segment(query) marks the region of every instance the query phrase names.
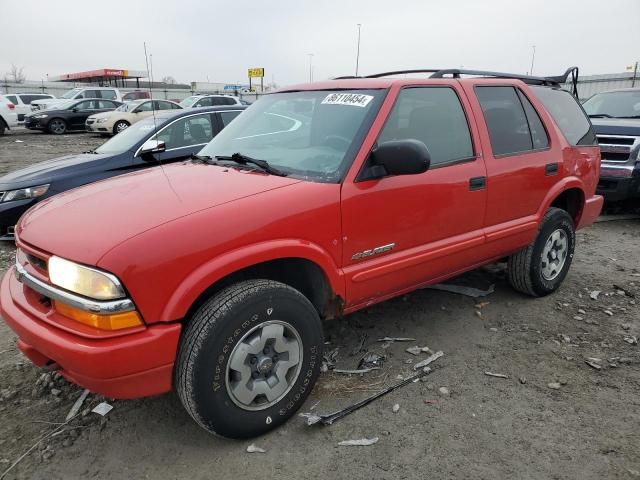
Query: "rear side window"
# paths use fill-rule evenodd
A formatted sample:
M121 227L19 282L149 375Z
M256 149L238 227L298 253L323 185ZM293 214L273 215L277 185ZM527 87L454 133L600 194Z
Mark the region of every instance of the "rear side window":
M514 87L500 86L478 86L475 90L482 109L489 133L492 149L494 156L506 155L529 151L534 149L528 120L519 97Z
M549 144L547 133L541 120L536 110L526 96L518 89L518 94L523 105L528 122L528 124L531 134L534 149L543 149L548 148Z
M226 112L220 112L220 117L223 124L223 127L225 127L242 112L238 111L228 111Z
M53 98L49 95L31 94L27 95L21 95L20 97L23 103L27 105L31 104L32 101L37 100Z
M474 157L470 132L462 106L455 92L450 87L421 87L417 88L406 88L401 91L377 142L382 142L394 140L413 139L421 141L426 145L430 153L432 165L444 164L460 160L469 159Z
M116 98L116 94L114 90L102 90L100 91L101 95L101 98L110 99L112 100Z
M543 104L562 132L569 143L573 145L593 145L597 144L595 134L592 129L590 121L574 97L568 92L564 90L556 88L542 87L533 86L532 89Z
M5 95L5 97L7 100L15 105L19 105L17 104L19 103L16 96L12 95Z

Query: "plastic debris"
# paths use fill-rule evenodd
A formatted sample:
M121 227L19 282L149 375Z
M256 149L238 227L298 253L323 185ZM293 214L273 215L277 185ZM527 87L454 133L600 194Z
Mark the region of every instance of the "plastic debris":
M487 290L483 290L472 287L462 286L450 284L436 284L424 288L429 289L437 290L463 295L474 298L478 298L487 296L493 293L495 289L495 285L493 283Z
M441 351L437 351L437 352L433 354L426 359L414 365L413 369L416 370L420 369L427 366L431 363L444 355L445 354Z
M365 438L361 439L351 440L342 441L337 444L340 446L369 446L375 444L379 441L379 437L374 437L369 439Z
M353 374L363 374L368 373L374 370L378 370L381 368L379 367L373 367L373 368L351 369L333 369L333 373L342 374L352 375Z
M612 316L614 315L612 311L607 309L608 310L604 310L604 313L608 315L608 316Z
M414 382L414 380L418 379L430 373L432 370L427 368L422 371L399 382L354 404L332 413L323 415L310 413L301 413L300 416L306 419L306 424L309 426L320 423L324 425L331 425L336 421L348 415L379 398L397 389Z
M15 143L24 143L24 141L20 140L15 140Z
M408 342L417 340L415 338L401 337L386 337L376 340L379 342Z
M394 413L398 413L400 409L400 405L396 403L396 404L393 405L392 410Z
M109 404L106 402L102 402L92 409L91 412L94 413L98 414L104 417L106 415L113 409L113 406Z
M266 453L266 450L257 446L253 444L252 444L248 446L246 450L247 453Z
M89 389L85 389L81 394L72 407L68 413L65 419L67 421L69 420L78 414L78 413L89 393Z
M635 336L629 335L627 335L622 339L626 342L632 345L637 345L638 343L638 338Z
M413 355L418 355L421 353L434 353L427 346L423 347L417 346L412 346L414 347L407 348L406 351L407 352Z
M484 374L488 376L495 377L499 378L508 379L508 376L504 374L489 372L491 371L485 371Z
M603 367L599 364L593 361L589 360L585 360L585 363L591 367L597 370L601 370L602 368Z
M555 390L560 389L561 385L560 383L556 382L550 382L552 383L548 383L548 387Z
M378 353L368 352L363 356L358 365L358 369L366 369L381 368L383 365L386 358L385 356L377 354Z
M593 300L598 300L599 294L600 296L601 291L597 290L596 290L589 292L589 297Z

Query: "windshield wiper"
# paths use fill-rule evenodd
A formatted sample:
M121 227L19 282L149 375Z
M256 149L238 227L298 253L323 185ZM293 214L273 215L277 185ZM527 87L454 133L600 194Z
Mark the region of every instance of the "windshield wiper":
M94 149L89 150L82 153L86 154L97 154L96 150Z
M633 115L629 116L625 116L615 117L618 118L631 119L635 119L640 118L640 115Z
M263 171L270 174L284 177L288 175L288 173L283 172L269 165L269 163L265 160L260 159L256 159L240 153L235 153L230 156L221 156L219 155L215 156L215 160L226 161L230 161L242 165L252 164L258 167Z
M589 114L588 116L591 118L614 118L614 117L608 114L600 113L602 114Z

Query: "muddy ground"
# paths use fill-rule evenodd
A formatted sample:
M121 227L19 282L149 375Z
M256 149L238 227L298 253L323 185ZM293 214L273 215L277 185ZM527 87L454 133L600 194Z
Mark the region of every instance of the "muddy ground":
M579 233L576 256L568 278L558 293L542 299L529 299L510 290L499 267L479 270L455 281L484 288L495 282L495 293L479 300L433 290L422 290L326 324L327 349L338 348L338 368L355 368L362 354L358 346L387 355L383 369L359 377L324 373L302 411L329 412L365 397L411 372L412 365L428 354L412 355L404 350L411 345L427 346L445 353L434 365L434 371L422 381L397 390L329 427L307 427L298 416L276 431L251 441L233 441L209 436L190 419L174 394L136 401L110 401L114 408L105 418L87 411L104 399L89 395L83 414L40 443L4 478L37 479L105 478L196 479L231 478L378 478L399 479L478 478L573 479L640 478L640 347L626 342L640 336L640 220L604 222ZM51 433L64 418L82 390L32 366L15 348L13 333L0 321L0 475L44 435ZM83 133L59 137L16 131L0 139L0 173L67 152L79 152L96 146L104 140ZM380 437L375 445L363 447L337 446L341 440ZM12 262L12 245L0 245L0 271ZM375 340L385 336L416 338L416 342L384 345ZM245 453L251 443L263 448L267 453ZM507 379L487 376L486 371L507 375ZM596 301L589 297L594 290L601 291ZM593 356L593 368L584 361Z

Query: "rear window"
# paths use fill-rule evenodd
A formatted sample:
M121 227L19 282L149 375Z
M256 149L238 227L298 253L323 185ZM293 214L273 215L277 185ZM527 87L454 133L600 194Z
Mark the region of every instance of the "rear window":
M573 145L593 145L597 144L596 137L589 120L582 108L573 96L568 92L562 89L545 87L531 86L532 89L543 104L562 132L569 143Z

